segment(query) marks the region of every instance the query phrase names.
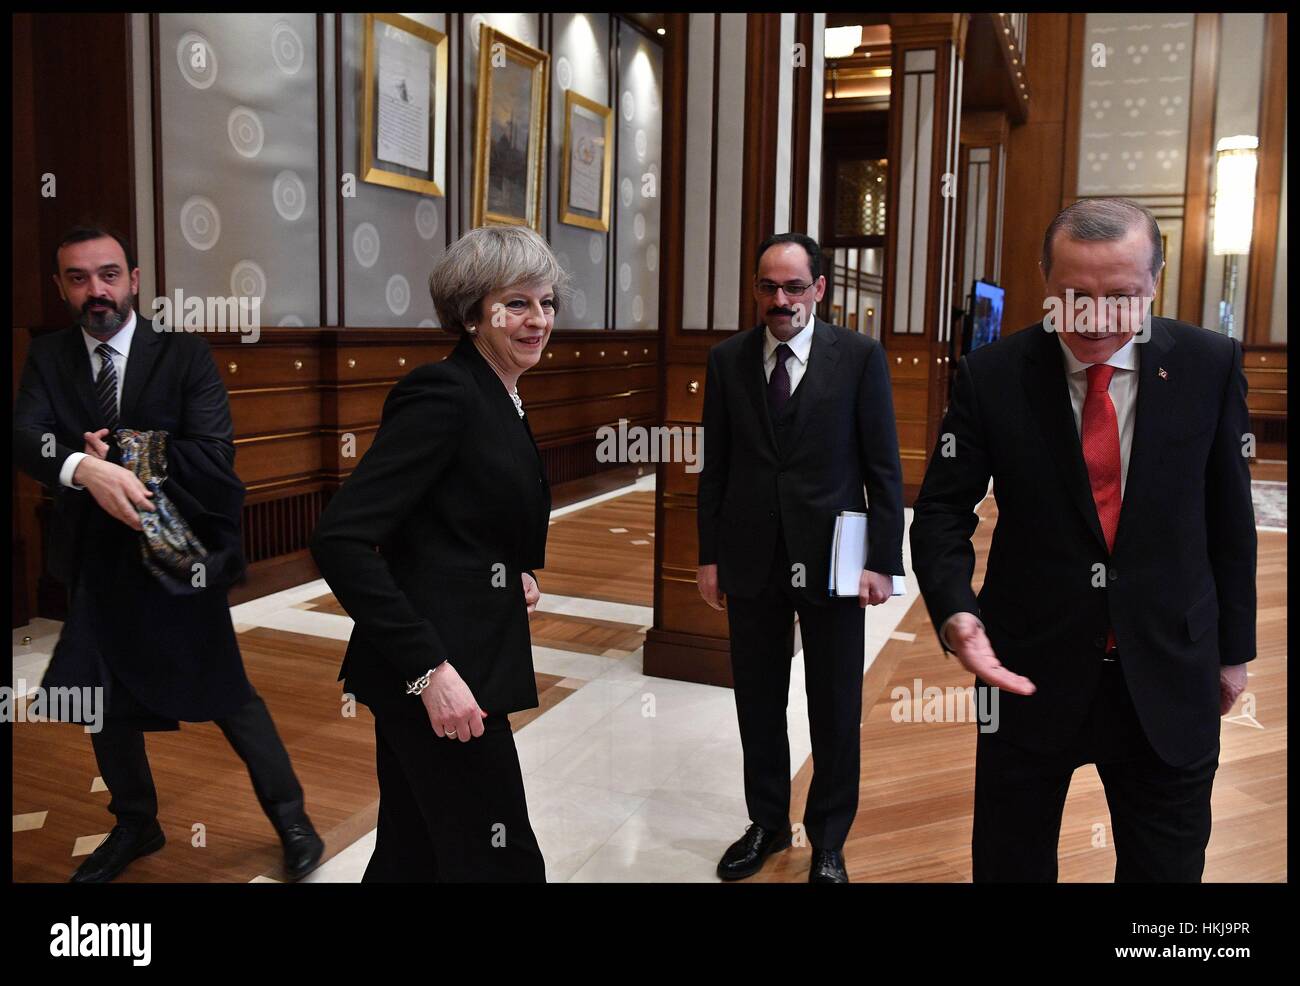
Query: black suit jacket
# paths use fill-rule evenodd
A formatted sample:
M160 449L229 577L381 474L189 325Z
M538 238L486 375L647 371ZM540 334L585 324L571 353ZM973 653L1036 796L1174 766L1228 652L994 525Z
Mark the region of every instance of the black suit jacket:
M1000 731L1023 745L1059 750L1081 726L1097 684L1108 627L1112 627L1129 690L1146 735L1161 758L1178 766L1207 755L1219 739L1219 666L1247 662L1255 656L1255 524L1243 437L1249 430L1241 344L1220 334L1169 319L1153 318L1150 340L1140 345L1136 415L1125 490L1113 552L1107 553L1071 408L1060 341L1040 324L972 353L960 362L942 432L955 436L955 455L944 456L942 433L914 508L911 538L913 563L936 630L956 611L979 614L1000 662L1036 683L1034 696L1000 695ZM975 508L992 477L998 509L983 586L977 598L973 591Z
M226 589L242 576L241 515L244 489L234 470L233 426L226 392L206 341L194 334L156 331L150 321L137 315L119 407L119 428L168 431L166 493L212 555L203 591L176 597L146 570L141 560L141 535L104 512L88 492L61 486L58 476L68 454L84 450L83 434L105 426L94 392L94 373L79 326L33 339L15 400L13 436L15 465L51 489L54 506L47 532L46 563L49 573L70 588L80 586L86 591L73 593L68 619L44 679L45 687L80 687L101 683L100 657L140 703L164 719L208 721L234 712L252 697L230 619ZM117 446L110 441L109 461L121 462Z
M760 325L715 345L709 354L703 415L705 445L698 489L699 565L717 564L721 591L745 598L759 594L767 582L780 529L792 564L805 563L806 584L801 591L810 602L827 603L831 544L836 516L843 510L868 511L868 569L901 576L904 519L899 455L889 375L883 348L870 337L815 320L808 366L795 394L799 401L787 440L778 445L767 404L763 356L764 327Z
M374 443L329 503L314 534L310 548L326 581L356 624L339 675L348 690L374 710L419 700L405 694L406 684L449 658L486 712L502 714L538 705L521 573L543 567L551 496L530 427L520 418L501 381L466 336L445 361L420 366L400 381L388 395Z

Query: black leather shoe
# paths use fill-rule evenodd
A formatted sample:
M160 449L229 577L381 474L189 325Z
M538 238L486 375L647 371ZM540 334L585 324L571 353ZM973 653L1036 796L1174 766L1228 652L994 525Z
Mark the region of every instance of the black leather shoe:
M289 879L296 880L306 875L318 865L324 852L324 844L309 821L304 818L303 821L289 825L281 834L284 850L284 865Z
M842 852L838 850L826 850L814 849L809 874L809 883L849 883Z
M790 847L792 834L789 828L779 832L768 830L755 823L748 828L743 836L729 847L718 864L717 875L724 880L737 880L751 876L760 870L766 857Z
M144 828L127 828L116 824L107 837L78 868L69 880L73 883L108 883L122 872L133 860L161 849L165 843L165 836L155 819L151 825Z

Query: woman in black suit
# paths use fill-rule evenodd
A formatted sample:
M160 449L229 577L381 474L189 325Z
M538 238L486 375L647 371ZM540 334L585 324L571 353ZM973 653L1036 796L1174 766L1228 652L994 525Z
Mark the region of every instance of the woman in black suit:
M430 276L429 288L442 326L461 337L447 360L420 366L399 382L387 397L374 443L322 514L310 548L322 574L355 623L339 678L374 714L380 805L376 846L365 874L365 881L544 881L544 862L529 821L521 772L507 713L538 706L528 621L540 595L532 570L542 567L550 508L550 490L515 384L541 358L567 277L542 237L524 226L474 229L451 247Z

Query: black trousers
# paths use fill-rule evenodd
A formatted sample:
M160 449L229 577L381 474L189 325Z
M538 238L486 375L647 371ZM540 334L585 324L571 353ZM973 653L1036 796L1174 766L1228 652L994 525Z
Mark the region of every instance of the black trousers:
M259 803L278 834L287 826L305 818L303 792L262 697L256 695L232 715L215 721L246 766ZM109 809L119 825L130 828L140 828L151 824L157 816L157 796L145 749L144 734L134 723L109 716L100 732L90 734L101 776L111 795Z
M1201 880L1211 828L1211 789L1218 762L1218 744L1209 755L1185 767L1171 767L1158 757L1143 732L1122 674L1121 659L1107 662L1088 719L1068 750L1051 755L1015 746L993 733L980 733L977 744L975 802L972 847L974 882L1056 882L1058 871L1057 851L1063 810L1073 770L1086 763L1096 764L1110 810L1111 834L1116 855L1115 882L1197 883Z
M815 849L841 850L858 807L865 615L856 598L827 598L825 604L810 603L792 584L791 566L781 537L765 589L754 598L726 597L735 698L744 758L744 785L750 820L769 830L781 830L789 825L790 789L790 759L786 714L794 636L794 617L797 612L804 651L805 680L814 771L803 820L808 840Z
M529 820L521 770L508 716L494 713L484 721L484 734L467 742L436 736L421 700L412 697L407 706L375 712L376 758L380 798L376 845L362 882L545 882L545 863Z

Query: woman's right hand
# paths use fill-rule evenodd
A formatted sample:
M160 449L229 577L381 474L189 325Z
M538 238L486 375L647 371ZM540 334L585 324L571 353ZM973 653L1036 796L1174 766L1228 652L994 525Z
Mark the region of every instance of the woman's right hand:
M430 684L419 694L437 736L455 739L465 742L483 735L484 729L482 720L488 715L478 705L469 687L447 660L430 675Z

